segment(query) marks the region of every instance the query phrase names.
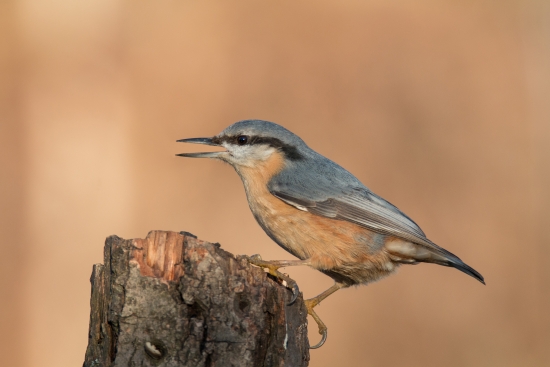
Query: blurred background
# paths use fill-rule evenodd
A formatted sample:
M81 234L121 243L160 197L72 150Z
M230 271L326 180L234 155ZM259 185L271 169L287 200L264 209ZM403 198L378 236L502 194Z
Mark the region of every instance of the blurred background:
M314 149L343 165L374 191L414 218L433 241L454 252L486 277L487 287L455 270L431 265L401 268L397 275L369 286L343 290L323 302L316 310L331 330L325 347L311 352L311 366L550 366L550 231L550 1L487 0L253 1L144 1L112 0L43 2L3 0L0 4L0 336L1 365L13 367L81 366L84 358L89 320L90 276L93 264L102 262L103 240L113 233L125 238L143 237L152 229L189 231L236 254L261 253L265 259L291 259L261 231L248 209L241 182L231 167L215 161L181 159L173 155L197 148L175 143L178 138L216 135L229 124L242 119L257 118L278 122L299 135ZM331 279L310 269L288 268L307 298L331 286ZM319 337L313 323L309 339L315 344Z

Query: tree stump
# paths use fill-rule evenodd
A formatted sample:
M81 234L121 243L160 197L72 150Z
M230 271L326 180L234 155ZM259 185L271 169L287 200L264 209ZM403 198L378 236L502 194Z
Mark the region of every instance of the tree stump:
M287 305L293 293L279 284L261 269L250 265L244 256L235 256L221 249L219 245L205 242L186 232L151 231L145 239L124 240L114 235L107 238L104 250L104 265L94 264L91 278L92 288L89 338L84 367L139 366L255 366L307 366L309 359L309 345L307 337L307 314L301 294L292 305Z

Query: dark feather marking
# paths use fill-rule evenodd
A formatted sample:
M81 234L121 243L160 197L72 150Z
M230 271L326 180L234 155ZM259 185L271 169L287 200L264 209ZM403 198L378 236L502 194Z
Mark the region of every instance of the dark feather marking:
M285 143L279 139L273 137L253 136L248 136L248 140L247 145L258 145L263 144L268 145L279 150L284 153L287 158L291 160L300 160L304 158L300 153L297 148L291 145ZM212 138L212 142L216 144L220 144L224 142L231 144L238 145L238 139L240 135L233 135L229 136L226 135Z

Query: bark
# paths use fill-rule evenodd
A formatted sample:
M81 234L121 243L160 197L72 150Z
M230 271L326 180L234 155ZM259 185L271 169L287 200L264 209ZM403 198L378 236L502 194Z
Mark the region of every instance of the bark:
M205 242L186 232L151 231L145 239L124 240L116 236L107 237L104 252L104 265L95 264L91 277L92 289L89 340L84 363L84 367L138 366L308 366L309 346L307 336L307 313L301 296L291 305L287 305L292 293L272 279L262 269L252 266L241 256L236 257L221 249L219 245Z

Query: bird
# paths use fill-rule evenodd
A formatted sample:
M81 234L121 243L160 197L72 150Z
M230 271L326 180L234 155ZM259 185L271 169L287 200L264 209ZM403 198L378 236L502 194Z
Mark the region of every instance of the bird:
M346 169L310 148L301 138L282 126L272 122L260 120L242 120L231 125L214 137L181 139L176 142L200 144L222 147L223 151L209 152L181 153L176 156L195 158L212 158L230 164L241 178L251 212L260 226L273 241L298 259L264 261L259 254L248 257L249 262L265 269L294 292L290 304L296 299L299 289L295 281L277 270L282 267L305 265L322 272L334 280L334 284L319 295L304 301L307 310L318 325L321 342L309 348L314 349L322 346L327 339L328 329L314 310L321 301L340 289L352 286L369 284L393 273L402 265L408 264L429 263L455 268L485 284L484 277L457 256L432 242L412 219L388 201L377 195Z

